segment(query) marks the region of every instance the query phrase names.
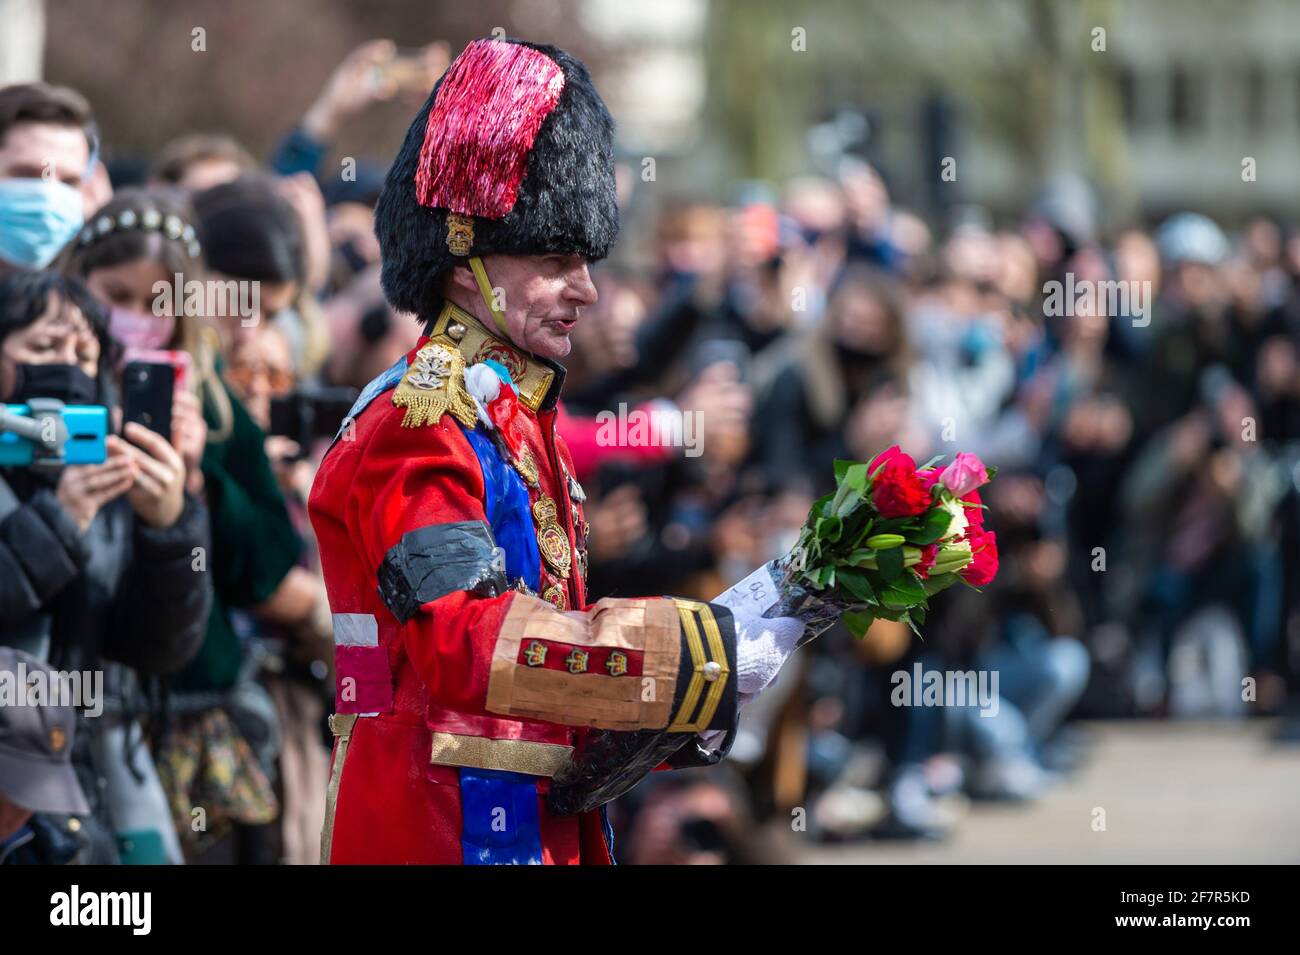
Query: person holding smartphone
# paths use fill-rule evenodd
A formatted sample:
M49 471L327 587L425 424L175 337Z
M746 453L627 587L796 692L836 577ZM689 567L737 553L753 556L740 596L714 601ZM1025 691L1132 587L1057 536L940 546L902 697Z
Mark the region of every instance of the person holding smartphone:
M30 468L0 468L0 631L4 643L29 651L61 670L104 669L106 705L97 719L83 719L71 759L91 797L91 813L82 823L95 831L96 862L133 861L155 863L180 860L179 846L139 727L131 714L146 709L140 681L149 676L174 673L199 650L212 601L210 577L193 569L194 553L210 548L207 511L200 499L185 492L183 457L168 441L138 425L128 425L122 435L108 435L105 462L48 471ZM115 346L108 332L108 312L80 283L49 272L19 272L0 277L0 402L22 405L35 398L55 398L69 405L107 405L114 414L110 382ZM104 799L100 780L129 781L130 792L118 801L113 784Z

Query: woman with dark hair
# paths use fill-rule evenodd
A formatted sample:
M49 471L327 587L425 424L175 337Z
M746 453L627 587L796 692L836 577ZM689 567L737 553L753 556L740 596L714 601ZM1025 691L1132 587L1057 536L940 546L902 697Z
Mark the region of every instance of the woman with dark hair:
M896 409L905 393L910 357L903 325L901 291L897 279L866 265L849 265L830 291L825 320L800 338L792 339L787 353L778 358L770 387L761 399L756 417L755 458L777 489L821 494L832 477L823 462L839 457L867 457L873 447L887 446L896 439L886 434L860 435L864 427L877 430L887 421L893 429L902 424Z
M0 467L0 630L6 643L33 653L61 670L103 669L106 678L102 717L84 721L75 736L74 766L82 773L94 816L81 822L95 847L89 861L117 861L152 862L181 861L165 802L134 714L141 704L140 675L174 673L193 657L201 642L211 602L210 578L193 570L194 555L209 548L207 512L198 498L184 492L184 463L165 438L133 423L106 439L107 459L101 464L66 466L52 472L43 468ZM109 336L107 312L82 285L51 272L15 272L0 278L0 403L21 404L42 397L79 405L112 405L110 377L116 347Z
M190 462L190 481L202 491L212 515L213 545L207 568L217 592L203 645L194 661L171 681L173 708L179 713L159 751L160 769L171 798L174 815L192 858L205 856L221 842L245 861L272 861L270 825L279 811L268 773L275 754L254 753L251 744L274 740L277 730L269 700L252 679L249 644L241 638L243 613L256 620L291 624L310 619L321 593L317 581L297 564L301 546L264 450L265 435L221 377L221 333L242 324L240 318L198 314L210 296L189 294L208 287L200 230L189 208L173 194L155 190L124 190L96 215L68 257L66 268L83 277L90 288L113 306L112 327L133 346L182 350L190 355L207 436ZM191 806L207 807L207 831L195 833L190 824ZM223 779L214 791L200 789Z
M330 350L323 314L306 281L306 238L299 214L273 181L263 177L247 177L203 191L192 197L208 269L223 278L256 284L258 292L256 313L228 326L227 347L256 336L263 324L282 331L291 343L297 371L304 376L316 373Z

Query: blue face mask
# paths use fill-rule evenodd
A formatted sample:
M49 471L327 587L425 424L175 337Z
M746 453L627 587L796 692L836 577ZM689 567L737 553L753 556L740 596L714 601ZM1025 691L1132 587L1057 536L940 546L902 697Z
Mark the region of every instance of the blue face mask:
M35 269L45 268L66 244L76 235L83 225L83 201L78 190L60 181L37 179L0 179L0 258L12 264Z

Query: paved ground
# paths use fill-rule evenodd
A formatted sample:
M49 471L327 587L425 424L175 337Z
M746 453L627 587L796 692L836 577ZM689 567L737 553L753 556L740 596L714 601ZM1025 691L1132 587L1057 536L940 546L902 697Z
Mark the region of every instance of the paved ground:
M1273 723L1255 721L1231 723L1091 723L1097 742L1088 763L1064 785L1031 807L968 805L951 839L943 844L907 845L876 842L803 851L801 862L888 864L913 863L1300 863L1300 745L1281 746L1270 742ZM1093 831L1094 808L1105 809L1105 832Z

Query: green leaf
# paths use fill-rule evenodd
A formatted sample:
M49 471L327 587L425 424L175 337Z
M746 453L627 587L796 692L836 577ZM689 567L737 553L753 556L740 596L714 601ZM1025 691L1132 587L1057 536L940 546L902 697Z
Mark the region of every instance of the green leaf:
M832 542L838 541L842 530L842 522L840 518L835 516L828 516L830 517L819 518L816 525L816 533L819 539Z
M868 516L862 528L853 537L847 538L854 547L860 546L873 532L874 518L870 517L870 512L867 512Z
M839 584L852 595L863 602L872 602L876 599L874 591L862 570L846 567L841 567L837 576Z
M843 479L843 483L847 484L850 488L860 494L865 490L868 477L867 466L864 462L858 464L854 464L846 470Z
M858 639L863 638L873 621L873 615L855 612L847 612L840 618L849 631Z
M909 536L909 541L916 544L923 545L933 543L938 540L948 531L952 518L950 513L942 509L935 509L927 513L924 517L921 528L918 532Z
M918 604L926 599L926 595L923 585L913 573L905 573L896 578L890 585L888 592L908 601L910 605Z
M923 583L924 590L927 596L931 596L944 590L956 583L961 579L957 574L941 574L926 578Z
M903 573L904 565L904 555L901 548L891 548L893 549L877 552L878 571L882 580L888 582L893 580Z
M858 462L846 459L836 459L833 463L834 476L837 483L841 482L849 468Z
M934 466L938 462L943 459L944 455L942 454L936 454L923 464L919 466L917 470L924 470Z
M913 607L924 603L926 595L923 585L914 573L908 572L899 576L879 593L879 601L886 606L901 610L907 610Z

